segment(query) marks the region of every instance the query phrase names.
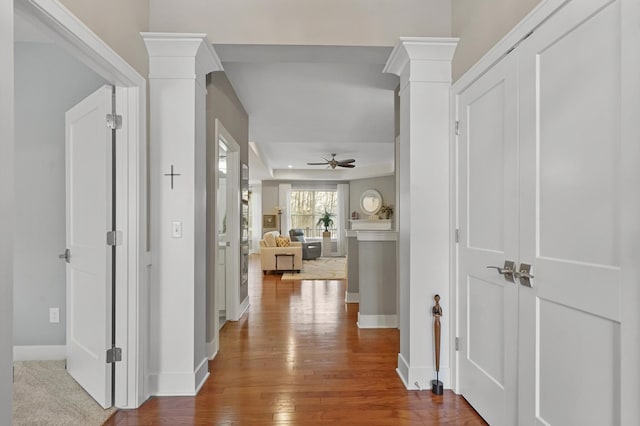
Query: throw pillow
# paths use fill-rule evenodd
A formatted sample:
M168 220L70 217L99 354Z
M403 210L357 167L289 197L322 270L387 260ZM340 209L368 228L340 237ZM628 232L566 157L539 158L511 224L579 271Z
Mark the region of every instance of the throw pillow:
M275 241L277 247L290 247L290 242L289 238L285 237L276 237Z
M265 244L268 247L276 247L276 239L274 235L270 233L266 233L268 234L265 234L263 238L264 238Z

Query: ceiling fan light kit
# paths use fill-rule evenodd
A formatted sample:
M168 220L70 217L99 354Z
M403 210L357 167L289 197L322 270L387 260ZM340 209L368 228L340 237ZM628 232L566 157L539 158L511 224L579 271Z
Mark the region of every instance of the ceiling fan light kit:
M332 169L334 169L337 167L350 168L354 168L356 164L352 164L357 160L353 159L341 160L336 160L335 157L338 154L332 153L330 161L324 158L325 162L323 163L307 163L307 165L326 165Z

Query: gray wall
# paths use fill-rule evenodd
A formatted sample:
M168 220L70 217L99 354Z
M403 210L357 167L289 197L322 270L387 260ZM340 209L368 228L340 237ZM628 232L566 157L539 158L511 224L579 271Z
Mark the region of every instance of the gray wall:
M11 160L14 156L14 104L13 74L14 70L13 47L13 1L1 1L0 6L0 94L0 126L2 133L0 140L0 158L5 160L0 168L0 414L0 426L8 426L12 423L11 419L12 405L12 338L13 330L12 326L13 276L13 222L15 215L13 179L14 164Z
M397 303L396 258L396 241L358 241L359 261L359 313L366 315L391 315L396 314Z
M460 38L453 60L453 80L455 81L461 76L503 37L528 13L539 4L540 0L456 0L452 2L452 15L453 35Z
M14 253L14 345L64 345L66 341L65 301L66 297L65 263L57 258L66 246L65 223L65 112L106 82L54 44L27 43L16 43L15 52L15 135L16 139L15 154L15 203L16 213ZM49 307L60 307L60 323L49 323Z
M207 75L207 157L208 161L207 172L207 233L215 226L216 199L213 185L214 179L214 174L217 169L213 150L219 141L215 141L215 119L217 118L240 146L240 152L241 162L248 165L248 116L225 74L221 72L215 72ZM207 302L206 313L206 336L208 343L214 339L216 332L214 325L214 319L217 314L215 299L215 254L216 248L212 247L212 238L207 238L206 298ZM248 296L248 285L246 284L240 287L240 301Z
M349 181L350 204L349 209L349 216L354 209L360 214L360 218L364 218L360 209L360 198L363 192L369 189L377 189L382 195L384 204L390 204L395 206L396 190L395 175L361 179ZM273 180L262 182L262 214L275 214L274 206L280 206L278 187L279 183L289 183L294 184L298 183L311 184L332 184L343 183L338 181L282 181Z
M372 178L362 179L350 181L350 213L355 210L360 215L360 219L366 219L360 208L360 197L367 189L376 189L381 193L384 205L393 205L394 209L394 217L396 213L395 207L396 191L395 174L394 176L387 176Z

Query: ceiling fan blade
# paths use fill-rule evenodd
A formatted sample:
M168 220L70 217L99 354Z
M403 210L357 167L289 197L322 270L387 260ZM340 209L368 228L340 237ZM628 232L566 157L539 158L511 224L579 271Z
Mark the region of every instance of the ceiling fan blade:
M355 165L353 164L337 164L337 166L347 168L355 168Z
M338 162L342 164L352 163L356 161L355 159L348 159L346 160L339 160Z
M326 162L322 162L324 163L307 163L307 165L325 165L329 163Z

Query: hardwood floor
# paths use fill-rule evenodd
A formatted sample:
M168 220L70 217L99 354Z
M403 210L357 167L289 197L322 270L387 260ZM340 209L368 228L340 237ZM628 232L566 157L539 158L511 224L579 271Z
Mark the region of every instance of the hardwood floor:
M200 425L457 425L482 425L486 424L463 398L447 390L443 396L435 396L429 391L407 391L395 371L399 346L399 331L395 329L360 330L356 325L358 304L344 304L345 281L281 281L279 275L262 275L257 257L253 256L250 265L250 309L237 323L227 323L221 331L221 348L215 359L210 362L210 376L197 397L153 397L137 410L120 410L108 421L107 425L195 424Z

